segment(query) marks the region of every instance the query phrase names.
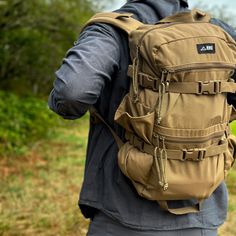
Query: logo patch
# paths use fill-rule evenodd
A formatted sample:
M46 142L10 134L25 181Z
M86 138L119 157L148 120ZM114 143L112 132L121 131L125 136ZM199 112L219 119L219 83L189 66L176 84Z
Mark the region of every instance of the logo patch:
M205 44L197 44L197 49L199 54L215 54L215 44L213 43L207 43Z

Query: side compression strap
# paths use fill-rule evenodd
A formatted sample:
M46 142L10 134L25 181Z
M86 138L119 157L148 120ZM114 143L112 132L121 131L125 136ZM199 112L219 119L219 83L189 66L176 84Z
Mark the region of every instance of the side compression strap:
M168 203L167 201L158 201L158 202L162 208L173 214L178 215L180 215L192 213L196 213L200 211L202 207L203 201L204 200L199 200L198 203L193 206L189 206L180 208L169 208Z

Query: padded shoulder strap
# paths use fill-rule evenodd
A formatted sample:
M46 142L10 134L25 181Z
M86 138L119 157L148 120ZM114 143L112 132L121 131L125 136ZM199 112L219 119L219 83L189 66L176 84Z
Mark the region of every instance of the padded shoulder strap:
M99 13L92 17L86 24L83 29L87 26L96 23L107 23L122 29L123 30L129 34L144 24L137 20L136 20L130 16L134 15L130 13L118 13L112 12L110 13Z
M159 23L163 23L180 22L209 22L211 18L211 16L207 13L201 11L197 9L193 9L193 10L185 12L181 12L174 15L169 16L161 20Z

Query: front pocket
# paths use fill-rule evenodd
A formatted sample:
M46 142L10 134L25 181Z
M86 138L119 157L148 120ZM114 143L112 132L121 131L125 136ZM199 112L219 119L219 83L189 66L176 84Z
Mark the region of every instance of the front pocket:
M148 113L151 109L138 102L134 103L131 98L127 95L126 95L116 112L115 117L115 121L118 123L128 131L131 133L134 133L145 141L145 142L150 143L152 138L154 124L155 116L155 112Z
M133 181L136 182L146 185L149 178L151 168L153 165L153 158L150 154L144 153L138 150L138 149L131 145L130 145L128 141L124 146L122 146L118 153L118 163L120 168L125 175Z
M208 157L201 161L189 161L174 160L168 159L166 165L166 179L168 183L168 189L165 191L159 186L157 174L154 166L152 168L153 170L148 181L148 185L145 187L145 191L142 192L143 197L145 197L151 200L176 200L199 199L204 199L208 198L224 179L224 154L219 154L219 155Z
M159 156L155 157L149 154L140 151L128 142L119 150L118 159L119 166L123 173L131 180L139 195L150 200L180 200L196 198L197 199L204 199L208 198L224 179L225 175L225 156L223 153L205 158L201 161L185 160L167 159L165 166L165 172L158 172L163 168L156 165L162 163L159 159L156 163L153 158L161 159ZM160 173L165 174L168 187L165 191L160 184L162 181Z

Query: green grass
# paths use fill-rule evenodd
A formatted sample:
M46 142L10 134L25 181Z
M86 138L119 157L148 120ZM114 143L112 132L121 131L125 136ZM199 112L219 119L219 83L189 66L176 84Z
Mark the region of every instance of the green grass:
M236 135L236 121L234 121L230 123L230 126L232 133Z
M219 234L221 236L235 236L236 234L236 227L235 229L236 221L236 217L235 219L236 211L236 166L234 166L232 170L229 173L226 180L229 192L229 201L228 216L227 220L223 226L221 228Z
M87 140L88 124L88 117L86 116L80 120L75 122L65 122L63 126L58 128L56 132L50 139L37 142L33 147L26 155L19 157L5 157L0 160L0 184L1 188L0 195L0 235L5 236L37 235L42 236L85 236L87 231L88 221L83 218L77 206L78 196L83 177ZM230 173L227 179L230 195L228 220L220 230L220 236L236 236L236 217L236 167Z
M86 229L88 222L83 219L77 206L78 195L82 181L87 139L88 120L86 117L78 122L66 122L64 127L60 127L51 140L46 140L36 144L34 148L23 157L12 158L6 157L1 159L0 166L1 177L0 182L1 187L0 200L0 235L40 235L44 236L51 235L85 235Z

